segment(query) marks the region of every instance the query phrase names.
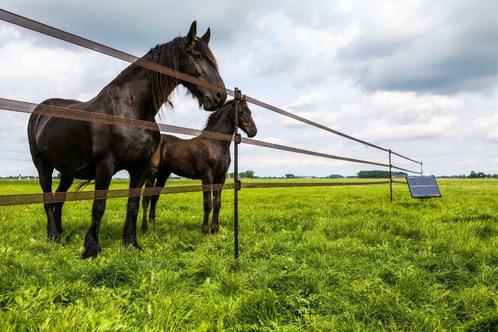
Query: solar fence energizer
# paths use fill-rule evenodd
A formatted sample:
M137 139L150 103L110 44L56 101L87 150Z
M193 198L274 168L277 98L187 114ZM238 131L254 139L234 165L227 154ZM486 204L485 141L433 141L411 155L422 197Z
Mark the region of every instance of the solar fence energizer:
M441 195L435 176L408 176L406 179L412 198L418 198L422 199L434 197L441 197Z

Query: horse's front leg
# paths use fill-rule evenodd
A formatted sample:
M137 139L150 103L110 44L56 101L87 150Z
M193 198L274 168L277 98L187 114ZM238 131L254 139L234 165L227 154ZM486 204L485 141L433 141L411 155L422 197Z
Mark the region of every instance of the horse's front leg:
M92 211L92 223L86 235L84 245L85 249L82 255L84 259L92 257L95 258L100 253L101 249L99 245L99 235L101 220L105 210L107 194L112 177L113 171L110 163L104 162L97 166L96 171L94 201Z
M136 226L140 200L140 191L144 184L148 174L148 169L141 169L139 170L130 171L130 187L129 185L130 192L130 196L128 200L126 220L124 225L122 243L126 246L131 245L137 249L142 250L137 241L136 230Z
M219 212L221 208L221 190L218 190L213 192L213 215L211 225L211 233L217 233L219 230Z
M209 224L208 226L209 220L209 216L211 212L212 208L212 204L211 191L203 191L203 197L204 217L202 227L202 233L206 234L209 230ZM210 184L209 181L202 181L202 185L206 185Z
M213 191L213 213L211 225L211 233L217 233L219 230L219 214L221 207L221 197L222 189ZM216 179L215 184L219 184L223 185L225 182L225 178L223 177L224 178Z

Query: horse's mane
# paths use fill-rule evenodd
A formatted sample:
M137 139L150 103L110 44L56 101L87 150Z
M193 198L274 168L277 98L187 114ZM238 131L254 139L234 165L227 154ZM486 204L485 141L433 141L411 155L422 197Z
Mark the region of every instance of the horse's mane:
M180 62L185 44L185 38L181 37L177 37L169 42L157 45L149 50L142 58L176 70L180 70ZM158 110L163 103L168 103L171 107L172 105L164 91L171 91L177 84L177 79L153 70L148 70L148 74L151 82L152 97L154 105ZM135 73L139 70L147 70L135 63L133 63L122 71L110 84L117 81L128 79L129 75Z
M213 127L219 120L224 114L225 111L230 110L232 109L232 105L234 101L235 100L230 100L225 103L221 108L210 114L207 120L203 130L206 130Z
M160 64L176 70L180 70L180 60L185 49L186 37L177 37L169 42L157 45L148 52L144 57L146 59ZM169 90L178 84L177 79L151 70L151 76L153 99L154 104L157 109L164 103L166 103L170 106L173 107L164 91ZM196 38L196 47L211 64L218 69L216 60L208 45L201 39Z
M177 37L172 40L163 44L159 44L149 50L142 58L178 71L180 70L180 62L185 49L186 37ZM153 102L157 110L164 102L173 107L165 91L171 91L179 83L176 78L151 70L149 70ZM196 38L196 44L197 50L201 52L207 60L213 64L217 69L217 63L215 58L208 46L202 39ZM132 71L142 67L132 64L120 73L115 80L117 80L128 75Z
M211 64L217 69L218 69L218 65L216 59L210 49L208 45L202 39L196 38L196 45L198 49Z
M148 52L144 57L146 59L152 61L176 70L180 70L180 61L185 44L185 40L181 37L178 37L167 43L157 45ZM150 77L152 85L152 94L154 106L159 109L162 104L166 103L173 106L165 92L172 90L173 87L177 85L177 79L160 73L159 72L150 70Z

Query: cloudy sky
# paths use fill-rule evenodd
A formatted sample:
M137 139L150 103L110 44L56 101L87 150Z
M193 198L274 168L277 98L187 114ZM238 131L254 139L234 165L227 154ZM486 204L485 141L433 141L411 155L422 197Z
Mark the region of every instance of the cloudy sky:
M219 61L221 73L228 87L240 87L244 93L345 132L424 161L424 173L439 175L468 173L473 170L498 174L498 2L492 0L470 1L282 1L277 2L259 1L234 2L230 1L111 1L3 0L2 8L137 55L144 55L150 47L186 33L191 22L197 19L199 34L211 26L211 48ZM128 64L0 21L0 97L36 102L53 97L87 100L95 95ZM253 114L259 130L257 138L343 156L387 162L386 154L252 106ZM353 174L368 167L246 146L241 146L241 169L253 169L259 175L281 175L287 173L303 175ZM0 112L0 175L36 174L28 152L26 132L27 115ZM162 109L161 122L201 129L207 116L181 88L175 93L175 109ZM417 167L395 159L395 163L408 168Z

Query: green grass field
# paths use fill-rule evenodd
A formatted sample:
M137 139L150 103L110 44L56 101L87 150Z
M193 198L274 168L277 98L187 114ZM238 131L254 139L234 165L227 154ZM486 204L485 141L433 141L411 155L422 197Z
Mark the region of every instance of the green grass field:
M68 202L63 214L64 237L60 243L46 243L46 220L42 205L0 207L0 322L2 330L182 330L210 331L215 330L415 330L498 330L498 180L440 180L443 198L421 202L410 198L406 185L395 185L395 202L389 203L387 185L351 187L268 189L243 189L240 193L240 226L241 256L237 266L233 258L232 191L224 191L220 234L206 236L201 234L202 201L200 193L163 196L159 202L156 228L138 238L145 252L122 248L120 243L126 199L109 199L101 230L102 254L95 260L81 260L82 242L90 220L91 202ZM0 194L39 193L37 182L5 182L0 182ZM124 187L127 183L117 182L113 188Z

